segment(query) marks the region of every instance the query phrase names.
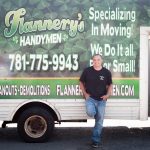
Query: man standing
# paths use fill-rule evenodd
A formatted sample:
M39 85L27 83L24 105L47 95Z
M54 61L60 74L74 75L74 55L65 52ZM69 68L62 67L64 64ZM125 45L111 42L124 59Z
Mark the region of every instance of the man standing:
M95 125L93 129L92 136L92 147L97 148L99 145L101 141L101 134L103 126L103 122L104 118L106 103L107 100L111 94L112 88L112 76L110 71L102 66L102 57L98 54L97 54L93 56L93 66L86 68L83 72L80 78L80 86L84 96L86 100L85 102L86 104L86 112L88 116L96 118L95 119Z

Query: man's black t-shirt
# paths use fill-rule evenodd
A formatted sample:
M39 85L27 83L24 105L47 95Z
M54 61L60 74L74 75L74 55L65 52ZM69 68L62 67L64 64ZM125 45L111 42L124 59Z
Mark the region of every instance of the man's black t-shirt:
M80 78L80 81L84 84L86 92L91 95L89 96L93 98L93 99L100 100L100 97L107 94L107 86L111 84L112 84L112 77L111 72L107 69L103 67L102 68L102 69L98 71L93 68L93 66L91 67L89 67L84 70Z

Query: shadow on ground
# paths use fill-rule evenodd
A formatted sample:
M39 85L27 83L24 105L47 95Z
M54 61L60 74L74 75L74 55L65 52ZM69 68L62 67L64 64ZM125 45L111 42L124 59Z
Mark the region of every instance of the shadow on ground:
M15 128L8 128L4 129L0 128L0 149L3 150L7 149L8 150L31 150L54 150L52 149L59 150L91 150L90 144L91 128L87 127L58 127L60 128L55 128L53 136L50 138L48 142L44 143L24 143L20 138L17 133L17 129ZM119 127L106 127L103 129L102 140L103 149L106 150L149 150L150 148L150 128L128 128L123 126Z

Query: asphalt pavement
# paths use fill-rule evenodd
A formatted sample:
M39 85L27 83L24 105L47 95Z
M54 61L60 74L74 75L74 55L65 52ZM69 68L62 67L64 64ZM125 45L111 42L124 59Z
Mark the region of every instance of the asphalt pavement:
M53 135L49 140L48 142L44 143L26 143L21 140L17 133L17 131L16 127L10 127L4 129L0 128L0 150L92 150L95 148L91 148L90 143L91 131L92 127L56 127L54 131ZM123 126L118 126L116 127L104 127L102 135L102 148L105 150L150 150L150 128L146 127L140 128L130 128ZM96 148L98 149L100 150L100 148Z

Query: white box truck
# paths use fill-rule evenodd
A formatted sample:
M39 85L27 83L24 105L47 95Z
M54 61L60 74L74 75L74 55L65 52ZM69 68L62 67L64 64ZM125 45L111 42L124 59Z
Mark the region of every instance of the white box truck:
M150 5L149 0L123 0L119 1L115 0L78 0L74 1L70 0L18 0L1 0L0 3L0 120L3 121L2 128L8 123L17 123L19 135L27 142L42 142L47 140L53 129L55 123L59 123L63 121L80 121L87 120L87 116L85 112L85 105L81 90L79 86L79 78L84 68L92 65L91 57L95 54L101 54L105 62L102 64L112 72L113 80L113 86L112 95L107 104L105 118L116 119L135 119L146 120L148 117L148 66L150 23Z

